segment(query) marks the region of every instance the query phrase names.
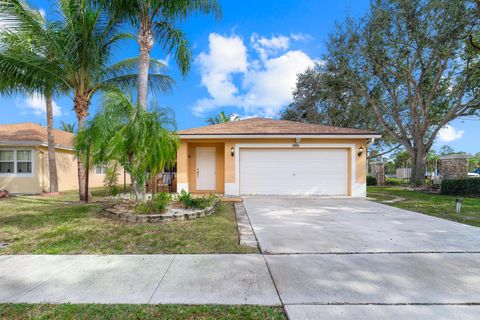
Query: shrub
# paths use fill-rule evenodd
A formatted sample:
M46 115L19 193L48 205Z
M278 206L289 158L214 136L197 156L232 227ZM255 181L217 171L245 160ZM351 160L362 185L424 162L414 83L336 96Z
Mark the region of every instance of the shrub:
M408 184L408 180L404 179L394 178L386 178L385 183L385 185L390 186L401 186L406 185Z
M137 212L143 214L162 213L160 212L166 211L165 210L170 202L171 202L172 198L171 194L163 192L159 193L152 197L152 199L137 204L136 209Z
M463 178L459 179L446 179L442 180L441 185L441 193L447 195L475 196L477 197L480 196L480 178Z
M204 209L209 206L215 201L217 197L215 195L211 195L208 197L195 198L189 193L184 190L182 190L178 197L178 201L183 204L185 208L189 208Z
M378 182L377 184L377 178L373 176L367 176L367 186L377 186Z
M108 188L110 195L114 196L118 195L119 191L118 185L118 165L117 163L113 163L113 164L108 166L106 171L105 173L104 182L104 186Z

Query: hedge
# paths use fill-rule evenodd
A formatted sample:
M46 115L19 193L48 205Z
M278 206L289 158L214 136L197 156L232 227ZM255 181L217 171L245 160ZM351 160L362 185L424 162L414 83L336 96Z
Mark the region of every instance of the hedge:
M445 195L473 196L480 197L480 178L462 178L460 179L446 179L442 180L441 185L441 193Z
M387 177L385 181L385 185L390 186L403 186L408 184L408 180L404 179L394 178L389 178Z
M367 176L367 186L377 186L378 182L377 183L377 178L373 176Z

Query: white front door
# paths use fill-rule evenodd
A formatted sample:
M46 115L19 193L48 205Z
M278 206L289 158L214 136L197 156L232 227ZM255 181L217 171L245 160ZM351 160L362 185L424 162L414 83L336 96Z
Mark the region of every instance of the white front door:
M348 163L348 153L346 149L245 149L240 151L240 194L245 195L347 195Z
M216 147L196 147L196 190L204 190L209 191L216 190Z

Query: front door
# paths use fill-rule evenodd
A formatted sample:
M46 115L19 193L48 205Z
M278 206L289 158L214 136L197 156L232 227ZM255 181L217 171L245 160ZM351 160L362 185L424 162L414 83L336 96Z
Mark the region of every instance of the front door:
M196 147L196 190L200 191L203 190L208 191L212 191L216 190L216 147Z

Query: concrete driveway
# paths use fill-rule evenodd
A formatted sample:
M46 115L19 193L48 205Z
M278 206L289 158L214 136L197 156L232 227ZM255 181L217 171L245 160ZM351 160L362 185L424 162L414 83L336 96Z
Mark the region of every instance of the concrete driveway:
M480 319L480 229L360 199L331 199L311 197L244 197L244 205L282 302L290 319Z
M290 253L364 253L380 252L384 253L397 252L480 252L480 229L478 228L396 208L361 199L330 199L315 197L244 197L244 204L263 253L277 254Z

